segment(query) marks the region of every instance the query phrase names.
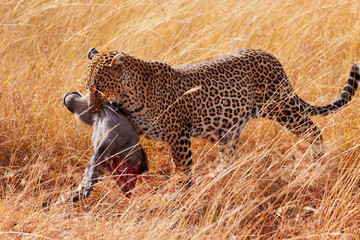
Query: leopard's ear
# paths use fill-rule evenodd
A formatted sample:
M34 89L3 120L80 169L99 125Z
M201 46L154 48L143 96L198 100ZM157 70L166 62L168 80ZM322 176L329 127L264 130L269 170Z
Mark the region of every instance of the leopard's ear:
M118 54L113 57L115 58L113 58L111 63L110 66L111 67L113 71L122 71L123 67L124 67L124 63L125 57L122 53L118 53Z
M91 48L88 53L88 59L91 60L92 60L95 55L100 53L99 52L96 48Z

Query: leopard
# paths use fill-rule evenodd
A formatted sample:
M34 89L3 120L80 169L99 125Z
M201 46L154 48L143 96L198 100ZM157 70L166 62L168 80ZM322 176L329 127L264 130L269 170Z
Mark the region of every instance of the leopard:
M155 60L146 60L133 56L126 52L117 50L99 52L95 47L88 52L89 66L84 80L86 88L90 96L88 104L96 110L106 103L116 104L119 110L123 111L138 133L152 140L165 142L169 145L172 158L176 168L186 173L191 173L193 164L191 146L192 138L204 139L216 144L223 159L229 159L234 153L239 143L242 131L249 120L263 118L273 120L310 144L315 159L324 156L324 147L322 133L319 127L314 124L310 117L317 115L327 115L341 109L351 101L358 87L360 79L360 65L357 63L352 66L348 79L339 95L332 103L319 106L309 104L297 95L290 82L280 61L272 54L264 50L250 49L243 49L232 52L224 56L206 61L192 64L173 66L164 62Z

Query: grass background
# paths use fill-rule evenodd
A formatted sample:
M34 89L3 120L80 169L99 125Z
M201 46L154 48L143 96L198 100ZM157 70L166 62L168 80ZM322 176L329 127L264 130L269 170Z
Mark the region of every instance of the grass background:
M62 104L61 98L66 91L85 91L83 80L87 67L87 52L92 46L101 51L119 49L145 59L161 60L173 65L187 64L211 59L241 48L253 48L266 50L277 56L282 63L296 92L305 100L313 104L321 105L334 101L345 83L352 65L360 60L360 2L356 0L328 1L324 0L260 1L237 0L219 1L212 0L142 1L37 1L33 0L15 1L0 1L0 239L272 239L357 239L360 235L360 182L359 95L344 109L330 116L312 118L323 130L327 155L320 161L314 161L309 154L309 145L271 121L259 120L249 122L242 135L238 153L230 165L214 179L208 177L219 161L216 147L202 140L194 140L195 184L189 189L182 189L177 183L179 176L171 172L173 167L167 145L143 139L143 145L150 160L150 176L138 185L132 198L125 198L113 180L107 177L97 185L90 198L76 204L64 203L56 204L68 191L79 183L84 169L92 153L91 136L92 129L79 124Z

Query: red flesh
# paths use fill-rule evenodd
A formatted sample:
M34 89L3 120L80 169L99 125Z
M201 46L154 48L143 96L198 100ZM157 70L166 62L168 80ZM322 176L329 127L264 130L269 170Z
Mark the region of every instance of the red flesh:
M130 192L135 186L137 179L137 174L139 170L140 166L140 163L134 167L130 165L130 163L126 160L121 159L119 156L114 156L110 161L110 167L117 182L121 189L125 194L129 198L131 194Z

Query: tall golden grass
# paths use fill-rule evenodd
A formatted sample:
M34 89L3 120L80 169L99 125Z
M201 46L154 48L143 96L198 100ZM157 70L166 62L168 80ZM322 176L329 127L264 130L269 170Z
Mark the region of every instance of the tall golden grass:
M65 203L57 204L66 193L80 182L83 170L92 153L90 137L92 129L78 123L62 104L61 98L66 91L85 91L83 80L87 67L87 52L92 46L101 51L119 49L145 59L157 59L173 65L189 64L217 57L240 48L263 49L273 53L282 63L297 93L305 100L313 104L321 105L334 101L345 83L352 65L360 59L360 2L356 0L275 1L271 0L255 1L238 0L208 1L204 0L112 1L71 0L67 1L0 1L0 216L0 239L272 239L360 239L360 133L359 93L345 109L327 117L317 117L313 119L323 130L326 148L326 157L316 161L309 154L309 145L271 121L257 120L248 124L242 135L238 151L231 164L214 179L208 177L219 161L216 147L200 140L194 141L194 183L189 190L178 185L178 175L172 173L171 157L165 144L144 140L143 144L150 160L150 176L138 185L133 196L129 199L123 196L113 180L106 176L96 187L91 197L77 204Z

